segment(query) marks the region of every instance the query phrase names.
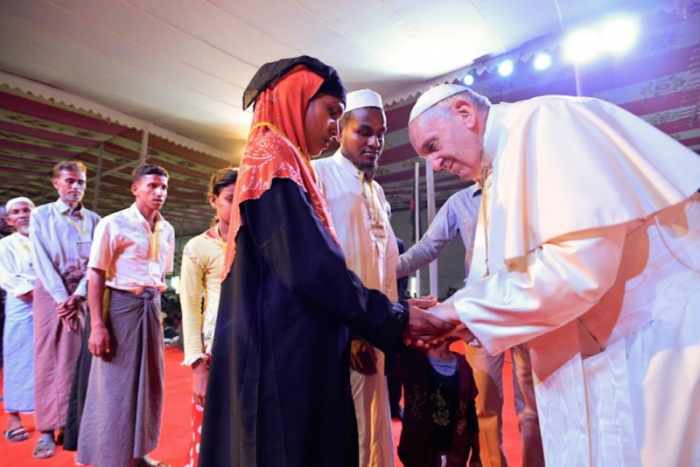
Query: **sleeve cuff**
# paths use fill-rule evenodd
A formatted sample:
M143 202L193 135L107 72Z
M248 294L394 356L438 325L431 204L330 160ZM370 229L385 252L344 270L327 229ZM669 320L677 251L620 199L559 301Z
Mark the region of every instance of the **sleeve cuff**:
M391 307L390 316L383 330L382 340L387 343L385 354L393 354L400 350L403 346L403 336L408 320L408 311L409 307L406 299L399 302L390 302Z
M62 303L66 301L69 297L65 289L61 288L60 290L53 290L50 292L53 298L57 305Z
M201 359L205 359L207 358L207 354L203 353L201 353L185 358L181 364L181 366L190 366L190 367L196 362Z
M87 279L83 277L79 283L74 293L74 295L78 295L84 298L87 297Z
M34 290L34 284L28 281L23 281L20 285L13 290L12 293L15 298L23 295Z

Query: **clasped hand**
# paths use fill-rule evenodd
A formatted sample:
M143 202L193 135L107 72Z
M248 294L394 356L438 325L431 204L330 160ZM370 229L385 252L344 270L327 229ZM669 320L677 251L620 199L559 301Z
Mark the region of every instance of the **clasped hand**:
M437 299L432 296L428 296L409 300L409 318L408 323L404 332L404 339L407 343L419 348L428 349L434 347L456 328L455 324L447 322L433 315L428 309L434 307L438 304Z

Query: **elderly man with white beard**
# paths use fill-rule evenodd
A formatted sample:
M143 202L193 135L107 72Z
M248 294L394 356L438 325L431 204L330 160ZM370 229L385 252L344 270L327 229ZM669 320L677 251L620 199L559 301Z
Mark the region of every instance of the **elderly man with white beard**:
M484 244L483 279L432 310L436 315L461 326L459 331L466 341L475 340L493 355L517 344L529 343L546 463L553 466L605 466L700 465L700 420L691 409L700 405L700 262L700 157L637 117L600 99L547 96L516 103L493 105L470 89L455 85L441 85L423 94L411 112L409 129L412 146L438 170L445 169L484 184L482 227L476 234Z
M5 323L3 335L3 393L5 410L8 414L8 425L4 435L9 442L23 441L31 437L22 423L20 413L34 413L34 329L32 308L34 287L36 279L31 256L31 243L29 239L29 222L31 213L35 206L32 200L25 197L10 199L6 204L6 222L17 230L16 232L0 240L0 287L7 292L5 307Z

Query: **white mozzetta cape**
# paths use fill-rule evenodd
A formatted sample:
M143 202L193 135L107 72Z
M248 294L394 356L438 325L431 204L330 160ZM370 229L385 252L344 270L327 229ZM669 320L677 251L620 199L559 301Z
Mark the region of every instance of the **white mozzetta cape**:
M491 354L524 342L529 343L547 466L577 466L700 465L700 420L687 409L700 403L700 268L700 196L694 193L700 186L700 157L633 115L601 100L561 97L543 97L519 103L492 106L487 122L484 146L484 162L492 164L492 175L486 182L489 218L489 277L452 297L459 316Z

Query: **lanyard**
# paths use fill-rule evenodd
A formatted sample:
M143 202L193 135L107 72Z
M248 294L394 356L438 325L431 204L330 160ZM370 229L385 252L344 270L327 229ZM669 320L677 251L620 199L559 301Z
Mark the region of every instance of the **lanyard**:
M377 214L377 212L374 197L373 186L370 181L369 185L371 197L370 204L372 211L374 215L374 219L377 224L381 222ZM367 196L365 191L364 182L363 178L359 170L356 169L358 180L360 184L362 191L362 195L363 199L367 200Z
M81 234L84 234L85 230L85 219L82 212L80 216L82 221L82 226L80 227L71 219L69 214L67 213L69 212L64 212L63 214L71 225Z
M222 238L219 231L219 225L218 222L215 228L215 231L217 238L221 245L224 251L225 253L226 251L226 247L227 247L226 243Z
M19 240L21 239L17 238L17 242L29 253L31 254L31 250L30 248L24 240Z
M257 128L265 126L270 128L281 136L286 140L293 146L294 146L291 142L286 136L283 132L270 122L259 122L251 128L248 134L246 141L246 146L252 134ZM316 174L311 164L309 159L303 155L300 147L296 146L296 148L304 161L310 172L314 182L317 182Z
M156 235L154 236L150 228L148 228L149 235L150 239L151 249L151 257L152 261L157 262L158 260L158 255L160 243L160 229L158 229L158 221L156 221L154 225L154 230L156 231Z

